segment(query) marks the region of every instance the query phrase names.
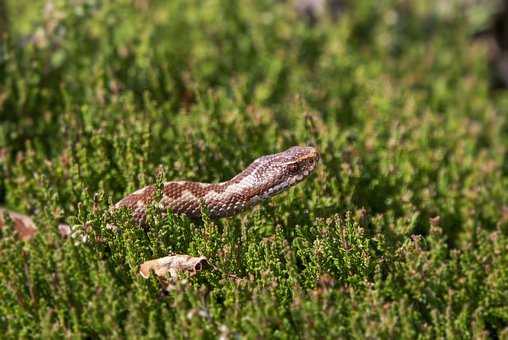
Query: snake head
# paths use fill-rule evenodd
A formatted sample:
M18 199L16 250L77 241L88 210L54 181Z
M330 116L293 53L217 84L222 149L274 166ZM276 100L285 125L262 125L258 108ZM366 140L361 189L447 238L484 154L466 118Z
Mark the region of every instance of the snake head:
M278 154L277 154L281 159L276 161L281 163L282 168L286 174L287 179L295 178L296 182L309 175L315 168L319 159L319 154L315 148L311 147L294 146Z
M261 198L270 197L301 181L307 177L315 168L319 159L319 153L314 147L294 146L282 152L272 155L264 156L258 159L253 163L255 176L258 182L263 189Z

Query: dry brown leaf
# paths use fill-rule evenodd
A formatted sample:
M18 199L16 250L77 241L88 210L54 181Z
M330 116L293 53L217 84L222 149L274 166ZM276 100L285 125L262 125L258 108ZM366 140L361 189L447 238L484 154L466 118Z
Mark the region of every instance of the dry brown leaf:
M12 220L21 240L30 240L36 235L37 231L37 227L31 218L28 216L10 211L0 207L0 229L6 225L5 216L7 213Z
M172 255L144 262L140 267L140 273L143 278L148 278L152 270L158 278L167 278L168 272L171 278L176 278L179 272L189 272L194 274L202 270L206 266L208 265L208 261L206 257L202 256L198 257L194 257L187 255Z

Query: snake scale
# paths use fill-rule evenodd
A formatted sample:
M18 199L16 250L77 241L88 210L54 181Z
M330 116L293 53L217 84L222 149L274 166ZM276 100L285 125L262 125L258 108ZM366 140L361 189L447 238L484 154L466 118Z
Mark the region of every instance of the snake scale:
M203 206L206 210L210 218L215 219L232 216L287 189L306 178L315 168L319 159L319 154L315 148L307 146L294 146L282 152L257 158L245 169L229 180L219 183L206 183L186 181L172 181L164 183L161 198L157 205L163 210L170 210L176 214L184 214L191 218L200 218ZM148 206L152 203L156 195L155 185L150 185L131 193L114 205L113 209L125 208L131 211L134 220L139 224L144 223ZM10 216L16 228L22 239L32 238L34 226L28 226L26 216L10 212ZM2 219L2 210L0 210L0 228L5 223Z

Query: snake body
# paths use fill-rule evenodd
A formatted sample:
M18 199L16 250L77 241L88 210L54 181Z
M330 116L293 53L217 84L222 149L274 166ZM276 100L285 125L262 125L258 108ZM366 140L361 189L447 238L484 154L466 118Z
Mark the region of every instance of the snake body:
M211 219L215 219L234 215L258 203L283 191L306 178L314 169L319 159L319 154L315 148L311 147L294 146L282 152L257 158L245 169L229 180L219 183L206 183L186 181L173 181L164 183L162 191L162 197L158 203L161 210L170 210L176 214L183 214L193 218L200 218L203 206ZM152 185L143 188L127 196L114 205L114 209L125 208L131 210L134 220L142 224L146 217L147 206L152 203L156 193L156 188Z

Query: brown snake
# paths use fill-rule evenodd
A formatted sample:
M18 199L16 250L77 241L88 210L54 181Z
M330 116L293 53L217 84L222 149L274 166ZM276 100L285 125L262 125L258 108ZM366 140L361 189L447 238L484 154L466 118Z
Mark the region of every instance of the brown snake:
M207 183L183 181L173 181L164 183L162 191L162 197L159 202L159 207L163 210L170 210L176 214L183 214L193 218L201 217L201 206L206 209L210 218L215 219L234 215L260 202L281 192L304 179L313 171L319 158L318 152L312 147L295 146L276 154L263 156L255 160L244 170L230 180L220 183ZM154 186L147 186L125 197L113 207L117 209L125 207L131 210L136 221L142 223L146 216L147 205L153 200L156 190Z
M170 210L176 214L183 214L193 218L200 218L203 206L211 219L215 219L234 215L285 190L306 178L315 168L319 159L319 154L315 148L311 147L294 146L282 152L271 155L263 156L255 160L244 170L229 180L219 183L207 183L184 181L173 181L164 183L161 198L157 205L163 210ZM154 186L150 185L128 195L114 205L113 209L126 208L131 211L135 221L140 224L144 224L147 209L156 195L156 190ZM21 224L26 224L23 219L29 217L10 212L8 212L23 240L33 237L35 225L30 226L31 233L26 235L28 226L23 229ZM0 229L4 223L2 219L2 209L0 209Z

